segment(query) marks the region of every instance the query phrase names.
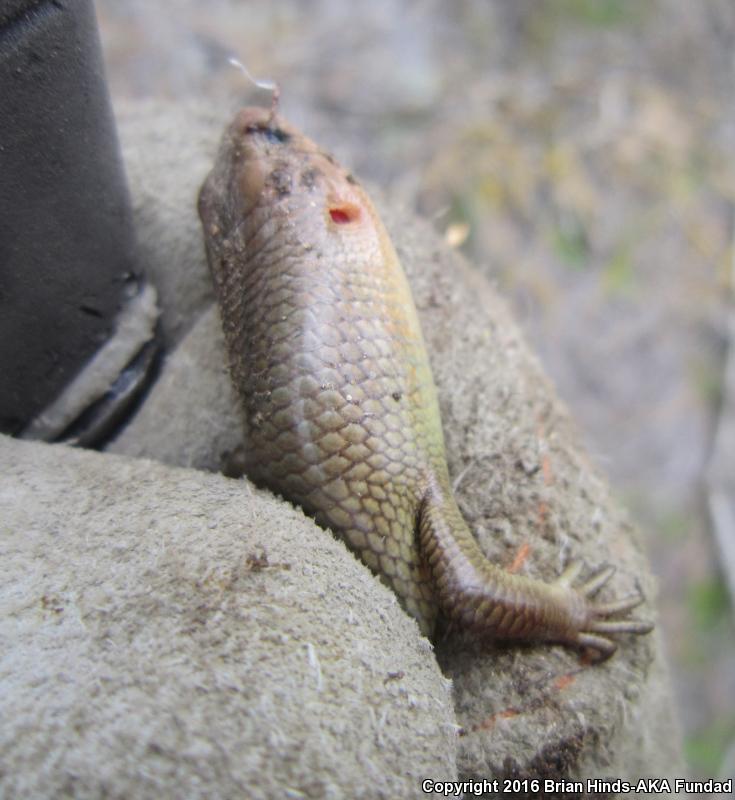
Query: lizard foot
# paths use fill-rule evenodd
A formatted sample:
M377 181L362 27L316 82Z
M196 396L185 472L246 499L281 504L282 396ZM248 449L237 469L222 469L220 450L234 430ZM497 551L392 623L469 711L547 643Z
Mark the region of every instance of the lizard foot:
M614 600L602 603L591 602L591 598L608 582L615 572L615 567L607 566L600 569L579 586L573 586L581 571L583 565L578 561L573 561L557 580L556 585L576 592L584 601L587 611L584 623L571 639L572 643L584 648L590 648L598 653L598 660L606 660L617 650L617 644L609 638L609 634L626 633L640 635L649 633L654 627L653 623L632 618L620 618L644 602L644 596L639 592Z

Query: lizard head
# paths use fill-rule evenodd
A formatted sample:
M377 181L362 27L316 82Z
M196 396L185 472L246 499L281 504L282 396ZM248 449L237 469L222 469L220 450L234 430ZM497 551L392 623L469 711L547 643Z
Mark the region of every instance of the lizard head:
M326 258L343 256L357 249L365 254L380 246L382 228L371 203L355 178L330 155L279 116L264 108L248 107L239 112L224 134L215 166L202 187L199 198L199 213L208 237L239 240L248 249L255 250L278 238L278 245L322 254Z

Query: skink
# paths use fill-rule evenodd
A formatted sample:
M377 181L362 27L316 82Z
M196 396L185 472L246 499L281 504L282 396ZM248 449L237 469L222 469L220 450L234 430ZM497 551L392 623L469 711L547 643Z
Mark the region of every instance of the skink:
M638 594L599 604L591 598L614 571L605 567L581 585L575 585L581 567L574 562L554 584L504 572L485 557L458 509L451 491L436 393L411 292L393 246L365 190L331 156L271 111L246 107L225 132L214 167L200 191L199 205L209 265L216 289L233 380L242 402L246 435L246 475L304 508L319 524L335 531L394 592L425 633L431 636L440 610L453 625L496 638L552 641L590 648L604 658L617 648L609 633L648 633L653 625L627 616L643 599Z

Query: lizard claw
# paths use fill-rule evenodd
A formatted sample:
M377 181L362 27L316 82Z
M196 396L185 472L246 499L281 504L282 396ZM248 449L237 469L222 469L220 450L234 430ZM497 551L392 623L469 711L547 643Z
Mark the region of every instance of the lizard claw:
M572 587L572 583L578 576L581 570L581 562L576 561L568 566L557 581L558 585L567 587L578 593L587 603L587 617L581 629L577 631L571 640L578 646L595 650L598 654L598 660L606 660L617 650L617 644L608 637L609 634L626 633L640 635L649 633L655 627L651 622L629 618L614 618L626 614L644 602L644 596L639 592L614 600L602 603L587 602L608 582L615 572L615 566L606 566L599 570L578 587Z
M591 597L599 591L612 577L616 573L616 568L611 565L602 568L592 575L579 589L586 597Z

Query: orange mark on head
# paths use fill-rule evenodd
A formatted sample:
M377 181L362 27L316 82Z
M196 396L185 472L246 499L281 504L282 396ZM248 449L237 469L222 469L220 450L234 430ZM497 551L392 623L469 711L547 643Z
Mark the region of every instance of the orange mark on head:
M337 225L347 224L358 221L361 216L361 211L360 207L352 203L346 202L344 203L335 203L330 205L328 209L329 215L332 221Z

